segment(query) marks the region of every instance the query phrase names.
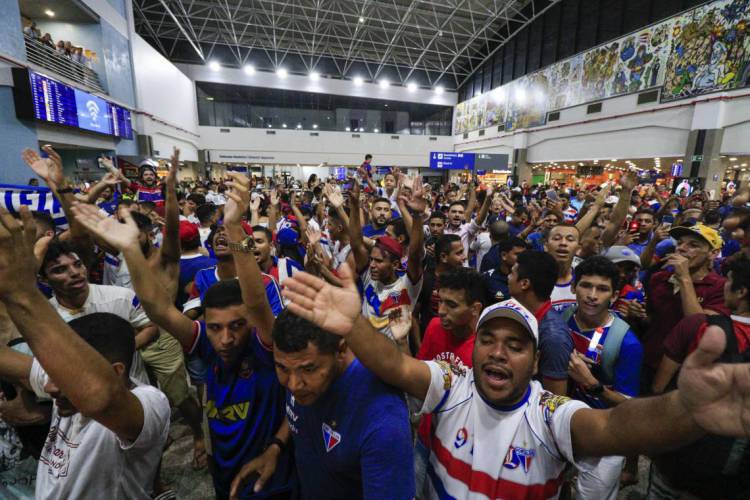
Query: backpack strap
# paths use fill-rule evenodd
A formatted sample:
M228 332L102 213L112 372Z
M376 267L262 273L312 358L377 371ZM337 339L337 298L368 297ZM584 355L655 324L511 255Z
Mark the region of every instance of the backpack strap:
M614 373L615 365L618 359L622 342L625 336L630 329L629 324L619 318L616 314L612 313L614 319L610 326L604 342L602 354L602 369L608 383L614 382Z
M708 326L718 326L724 331L726 339L726 344L724 352L719 359L719 361L733 363L738 363L742 362L742 356L740 356L738 345L731 318L724 315L706 315L706 322Z

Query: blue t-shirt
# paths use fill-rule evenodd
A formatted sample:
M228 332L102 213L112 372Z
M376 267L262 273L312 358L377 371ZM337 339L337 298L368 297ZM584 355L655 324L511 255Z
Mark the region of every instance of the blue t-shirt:
M206 412L211 439L214 460L217 466L212 472L217 498L228 498L232 481L243 465L262 453L268 440L277 432L284 418L284 403L285 391L278 381L271 348L263 345L253 329L244 352L234 368L227 367L213 349L207 336L205 322L196 322L196 339L190 353L198 355L208 366L206 377ZM259 495L252 497L253 480L242 491L241 498L261 498L291 490L293 466L291 452L284 452L280 456L276 471Z
M499 250L499 246L497 244L490 246L490 248L484 256L480 265L480 272L484 273L491 270L499 267L501 263L500 253Z
M386 226L384 226L380 229L376 229L372 224L368 224L362 228L363 236L369 238L377 237L378 236L382 236L386 234Z
M540 251L545 252L544 245L544 240L542 232L534 232L526 238L527 242L531 245L531 249L536 251Z
M360 498L379 499L412 499L415 495L415 480L410 423L403 393L383 383L355 359L323 395L309 407L296 404L293 396L287 395L287 416L293 436L297 471L299 477L301 497L305 499L348 500Z
M275 317L279 315L284 307L279 286L273 277L263 273L262 276L268 301ZM195 275L194 282L195 287L199 294L202 301L206 291L214 284L219 281L216 266L199 270Z
M182 306L188 298L189 294L184 291L186 286L193 280L197 272L203 269L216 266L216 260L210 257L200 254L189 256L188 257L182 256L180 260L178 288L176 303L181 310Z
M639 395L640 381L640 374L643 358L643 349L640 342L630 328L623 338L617 360L614 366L614 380L610 388L630 397L635 397ZM575 315L571 315L567 324L570 334L579 353L585 354L595 330L582 331L575 320ZM576 384L572 394L573 398L584 402L593 408L603 409L610 407L601 399L588 393ZM603 347L610 328L606 326L598 343L595 365L591 369L592 375L605 385L610 386L605 382L603 373L601 368Z
M539 336L539 367L538 371L540 380L544 377L556 380L567 380L570 355L574 348L573 339L569 333L562 314L550 307L538 324Z
M503 273L499 268L495 268L483 273L482 274L482 279L486 285L492 299L497 302L507 300L510 298L510 294L508 286L508 275Z

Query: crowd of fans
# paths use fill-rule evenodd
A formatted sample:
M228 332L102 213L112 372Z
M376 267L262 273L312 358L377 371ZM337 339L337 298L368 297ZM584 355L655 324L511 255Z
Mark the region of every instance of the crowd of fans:
M23 33L27 36L37 41L43 45L53 50L59 55L86 66L90 66L91 58L86 53L84 47L73 45L71 41L67 41L59 40L55 43L50 33L42 33L37 27L35 22L31 22L29 25L23 28Z
M637 481L639 454L651 458L647 498L747 498L750 484L750 272L750 188L711 199L701 192L680 198L629 173L603 186L487 186L468 176L466 182L433 186L395 170L375 179L370 155L348 179L251 178L237 171L210 182L177 182L178 151L174 152L167 177L159 179L154 161L144 161L134 182L112 166L101 181L81 192L65 177L59 155L45 145L46 158L26 149L22 158L55 194L66 213L68 227L57 227L47 213L0 210L0 323L4 337L0 351L0 373L5 401L0 406L0 487L19 498L171 498L175 495L159 480L160 460L167 441L172 407L193 433L193 468L209 468L217 498L401 499L420 498L552 498L571 492L583 499L616 498L621 485Z

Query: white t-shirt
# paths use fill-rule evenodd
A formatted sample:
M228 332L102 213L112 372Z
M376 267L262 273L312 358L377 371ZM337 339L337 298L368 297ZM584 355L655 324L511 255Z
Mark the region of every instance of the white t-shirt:
M82 308L75 310L70 310L60 305L55 296L48 300L65 322L91 314L100 312L114 314L126 320L137 330L151 322L144 311L134 292L130 289L116 286L89 284L89 294ZM130 377L142 384L148 384L149 380L141 357L136 350L130 372Z
M447 224L444 230L444 234L455 234L459 236L464 249L464 255L466 259L463 267L469 267L470 247L476 235L482 228L473 219L470 221L462 224L456 228L455 228L449 224Z
M599 459L574 459L570 423L574 412L587 407L584 403L544 391L538 381L532 381L524 398L514 406L504 408L496 407L485 401L476 389L472 370L442 361L428 361L432 380L421 413L432 413L433 432L431 437L429 462L435 473L429 483L429 498L438 498L438 491L444 491L444 495L459 499L478 498L557 498L567 463L573 463L580 471L593 471L598 464Z
M124 442L113 432L94 420L77 413L69 417L61 417L55 404L53 408L50 431L40 456L37 472L36 499L150 499L152 487L169 429L170 408L166 395L152 386L138 385L130 390L140 401L143 408L144 421L140 436L133 442ZM30 384L37 396L49 396L43 389L49 378L39 363L34 358L30 374Z
M103 284L108 285L128 288L132 289L132 282L128 267L123 255L121 253L115 256L106 252L103 267Z
M476 269L479 273L482 261L484 257L488 252L492 246L492 242L490 238L489 232L482 232L477 235L475 239L471 244L471 250L476 253Z
M416 283L411 283L407 273L400 275L393 283L386 285L372 279L369 267L362 277L364 296L362 303L362 315L369 320L373 327L391 339L395 338L390 326L390 316L396 313L396 309L402 308L401 314L411 315L422 287L423 277Z

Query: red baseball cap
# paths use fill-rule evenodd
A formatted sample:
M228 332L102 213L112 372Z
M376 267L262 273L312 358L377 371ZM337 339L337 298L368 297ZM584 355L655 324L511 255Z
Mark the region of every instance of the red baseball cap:
M192 241L199 238L199 232L198 227L194 224L186 220L184 220L179 222L179 237L181 242L185 242Z
M241 224L243 228L243 229L248 236L252 236L253 232L252 226L247 222L243 220L242 222L241 220Z
M393 238L388 236L382 236L377 239L376 246L380 248L383 251L387 252L400 260L403 256L403 251L401 246L399 242Z

